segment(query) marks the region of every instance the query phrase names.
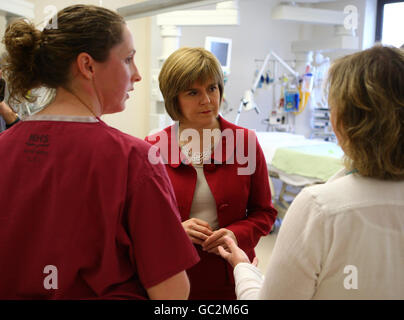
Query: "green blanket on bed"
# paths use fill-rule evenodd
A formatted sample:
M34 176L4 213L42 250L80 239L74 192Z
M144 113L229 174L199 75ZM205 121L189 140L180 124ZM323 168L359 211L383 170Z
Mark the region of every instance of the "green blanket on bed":
M278 148L274 154L271 165L289 174L294 174L312 178L317 178L326 181L339 170L343 167L342 160L343 152L339 146L333 143L323 143L319 144L304 146Z

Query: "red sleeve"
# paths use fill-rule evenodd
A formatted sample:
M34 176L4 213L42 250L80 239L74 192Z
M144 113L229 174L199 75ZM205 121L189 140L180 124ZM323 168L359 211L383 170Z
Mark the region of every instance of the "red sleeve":
M138 272L139 278L145 288L149 288L194 265L199 261L199 257L193 245L182 227L174 193L164 165L160 164L152 165L146 160L142 167L142 178L135 177L129 178L128 197L128 221L129 233L133 243L134 257Z
M247 206L247 214L246 219L238 221L226 227L234 233L237 239L239 247L243 249L251 249L256 246L261 236L267 235L271 229L277 215L277 211L273 206L271 200L271 193L269 184L267 166L263 152L256 138L256 168L251 177L251 181Z

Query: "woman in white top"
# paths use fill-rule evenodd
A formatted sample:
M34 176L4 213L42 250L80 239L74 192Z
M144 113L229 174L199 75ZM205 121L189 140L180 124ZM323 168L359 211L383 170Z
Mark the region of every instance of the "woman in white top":
M220 253L233 266L238 299L404 299L404 104L404 51L395 48L376 46L370 49L344 57L336 61L329 71L328 85L333 129L345 154L345 169L338 173L325 184L306 188L297 196L288 211L279 233L265 277L259 271L244 254L230 239L225 239L231 253L219 248Z

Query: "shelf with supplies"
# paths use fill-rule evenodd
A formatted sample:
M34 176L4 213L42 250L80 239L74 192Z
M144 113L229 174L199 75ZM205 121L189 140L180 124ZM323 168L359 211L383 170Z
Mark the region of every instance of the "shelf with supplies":
M325 141L336 142L336 138L334 133L332 127L330 119L330 112L329 108L325 107L319 108L313 108L312 117L312 131L311 138L315 138L325 140Z

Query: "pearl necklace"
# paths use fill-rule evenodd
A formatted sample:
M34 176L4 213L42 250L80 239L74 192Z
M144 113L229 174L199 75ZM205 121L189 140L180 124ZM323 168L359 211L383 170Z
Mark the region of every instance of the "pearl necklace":
M207 161L210 157L212 153L213 148L214 147L205 149L201 152L192 152L192 148L189 147L188 144L180 144L181 151L187 156L188 160L190 160L192 164L201 165L205 161Z
M216 145L215 144L215 139L213 136L211 141L210 148L203 148L202 152L196 151L198 152L193 152L192 148L190 145L190 141L179 141L179 137L178 135L177 138L179 142L179 145L182 153L184 153L187 158L193 165L202 166L204 162L209 160ZM180 131L179 129L178 134L179 135Z

